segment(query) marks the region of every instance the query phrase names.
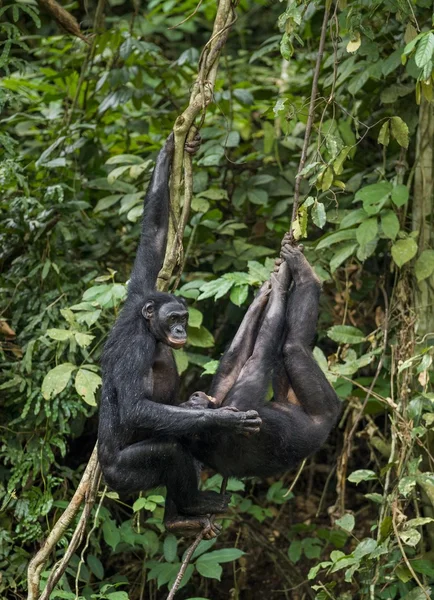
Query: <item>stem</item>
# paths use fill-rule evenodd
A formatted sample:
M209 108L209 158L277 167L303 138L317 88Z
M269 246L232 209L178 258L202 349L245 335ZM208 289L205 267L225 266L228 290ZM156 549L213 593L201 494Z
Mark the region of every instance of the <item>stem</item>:
M327 2L324 14L318 51L313 78L309 108L303 145L297 174L295 179L293 207L290 228L290 241L293 242L294 238L293 224L297 217L300 201L300 188L303 177L301 173L304 168L306 162L309 143L314 119L316 98L318 91L318 84L321 64L323 56L330 9L329 2Z

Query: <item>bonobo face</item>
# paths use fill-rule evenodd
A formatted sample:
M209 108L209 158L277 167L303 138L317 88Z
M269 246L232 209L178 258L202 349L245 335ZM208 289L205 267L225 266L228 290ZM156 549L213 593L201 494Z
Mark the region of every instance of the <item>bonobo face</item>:
M160 304L152 300L146 303L142 310L142 314L148 321L151 330L157 340L166 344L175 349L182 347L187 342L187 335L188 313L185 303L175 298L171 299Z

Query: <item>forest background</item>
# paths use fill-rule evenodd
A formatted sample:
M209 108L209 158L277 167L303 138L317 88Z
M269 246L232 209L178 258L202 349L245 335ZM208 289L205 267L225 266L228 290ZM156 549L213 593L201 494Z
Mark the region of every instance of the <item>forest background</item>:
M434 324L433 168L433 3L427 0L290 2L242 0L219 64L214 96L201 131L203 143L194 165L194 197L184 237L184 270L177 290L191 306L187 350L175 352L185 397L198 388L206 391L218 360L259 284L267 279L284 232L288 230L325 8L329 13L307 161L302 171L301 202L296 228L324 288L315 355L344 404L340 423L324 447L296 473L268 481L229 481L233 504L219 539L199 544L177 598L213 598L426 599L434 582L434 489L432 364ZM215 0L180 0L72 2L64 6L78 21L85 41L64 32L35 0L5 1L0 9L0 143L1 335L0 598L25 599L27 565L73 496L96 441L99 362L102 346L120 308L138 240L143 197L156 154L188 101L203 45L209 38L216 12ZM82 543L50 598L123 600L165 599L189 541L163 532L164 489L121 498L102 484ZM41 575L42 590L54 563L65 554L76 522L61 537ZM204 472L203 487L218 490L221 477ZM74 20L64 26L79 34Z

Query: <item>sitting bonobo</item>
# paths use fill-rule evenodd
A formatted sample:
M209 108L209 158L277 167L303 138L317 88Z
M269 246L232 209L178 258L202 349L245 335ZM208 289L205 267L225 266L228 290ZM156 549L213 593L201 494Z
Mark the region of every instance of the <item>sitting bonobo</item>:
M206 538L218 534L219 526L210 521L209 514L225 512L230 496L198 491L198 468L185 440L198 435L233 433L241 437L246 433L259 431L260 419L258 413L252 410L238 412L229 407L213 409L178 407L179 378L171 349L185 345L188 313L184 300L171 294L156 291L157 276L162 266L166 249L169 209L169 175L174 146L172 134L158 156L145 199L141 238L130 279L126 301L105 345L102 360L103 383L99 419L98 444L98 456L104 476L109 486L120 492L142 491L164 484L167 489L165 521L168 528L196 531L208 527ZM200 143L197 139L186 145L186 151L194 152Z
M318 315L320 284L310 265L300 250L290 245L286 236L282 249L283 260L277 273L272 274L271 283L264 284L248 310L234 340L222 359L211 387L211 399L197 391L188 402L189 406L225 407L241 411L257 410L261 419L260 432L254 435L236 436L230 431L219 432L209 431L192 439L188 447L196 458L225 476L251 476L266 477L283 473L320 448L325 441L336 422L340 412L340 400L313 357L312 350ZM271 380L274 394L274 401L266 402L267 391Z

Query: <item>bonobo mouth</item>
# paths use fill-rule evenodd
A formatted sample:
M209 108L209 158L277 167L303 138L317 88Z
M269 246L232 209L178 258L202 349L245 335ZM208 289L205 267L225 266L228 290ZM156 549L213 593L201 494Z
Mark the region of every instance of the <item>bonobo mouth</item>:
M186 344L187 338L183 338L179 339L168 336L168 340L169 344L172 348L176 349L180 348Z

